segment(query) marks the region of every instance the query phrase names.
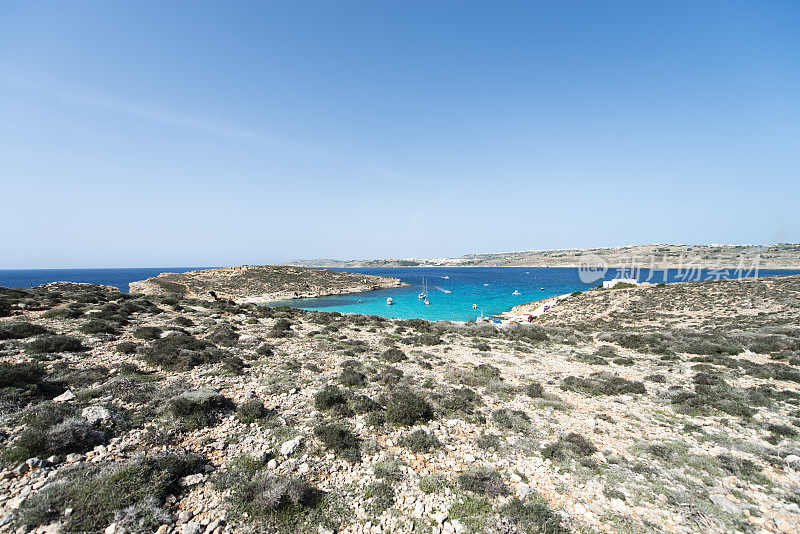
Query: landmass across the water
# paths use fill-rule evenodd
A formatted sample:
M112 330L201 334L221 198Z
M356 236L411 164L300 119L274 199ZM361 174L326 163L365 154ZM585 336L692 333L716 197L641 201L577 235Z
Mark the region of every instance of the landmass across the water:
M209 269L179 273L164 273L146 280L130 283L130 292L154 295L172 294L184 297L207 300L220 299L230 299L239 302L263 303L291 299L347 294L403 286L402 282L396 278L315 268L267 265L263 266L243 266Z
M354 260L336 260L326 259L289 261L287 265L318 267L399 267L422 266L474 266L497 267L509 266L530 267L581 267L588 262L601 260L610 267L621 267L634 266L659 269L689 268L750 269L754 264L763 269L791 269L800 268L800 244L742 245L710 245L652 244L578 249L555 249L497 253L469 254L454 258L421 258Z

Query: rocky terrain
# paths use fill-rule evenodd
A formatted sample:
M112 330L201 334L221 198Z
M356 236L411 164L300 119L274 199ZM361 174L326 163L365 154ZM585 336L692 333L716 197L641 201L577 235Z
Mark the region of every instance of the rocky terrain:
M146 280L129 284L131 292L152 295L173 295L204 300L229 299L240 302L260 303L298 298L307 298L360 292L402 286L400 279L380 276L348 273L334 270L281 266L240 266L175 273L164 273Z
M744 532L799 532L800 506L800 276L736 282L709 282L584 292L559 302L529 326L461 325L320 312L195 299L175 294L126 294L99 286L59 283L26 290L0 289L0 532L208 533L241 532L383 533Z
M610 267L631 267L663 269L667 268L750 269L755 265L763 269L800 269L800 244L750 245L706 245L654 244L648 245L605 247L585 249L560 249L481 254L470 254L454 258L419 258L363 260L299 260L287 263L290 265L324 267L396 267L419 266L547 267L580 267L588 257L604 261Z

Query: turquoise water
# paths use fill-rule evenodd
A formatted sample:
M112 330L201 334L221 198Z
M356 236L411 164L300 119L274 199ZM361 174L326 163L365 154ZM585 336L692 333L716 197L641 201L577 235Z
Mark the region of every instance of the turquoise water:
M273 304L325 311L368 314L396 318L421 318L431 320L450 320L465 321L510 310L513 306L553 296L596 287L599 282L587 283L582 282L577 268L477 267L434 267L428 268L405 267L401 268L376 268L342 269L346 271L389 276L399 278L411 286L341 296L293 300ZM685 281L678 270L650 272L644 268L638 274L640 280L655 283ZM800 274L800 270L761 270L758 275ZM423 279L427 279L429 306L417 297L423 288ZM619 273L613 269L605 274L604 280L615 279ZM709 279L716 276L708 271L699 271L700 279ZM387 297L392 297L395 305L386 305Z
M341 269L347 271L396 277L411 285L406 287L333 297L295 300L272 304L346 313L364 313L396 318L422 318L430 320L473 320L476 316L497 314L509 310L516 305L556 295L588 289L599 283L582 283L577 268L491 268L475 267L463 268L442 267L430 268L406 267L405 268ZM0 286L24 288L55 281L85 282L114 286L127 292L129 283L157 275L163 272L180 272L199 269L199 267L165 268L104 269L12 270L0 270ZM656 283L686 281L677 270L667 271L665 280L663 271L650 272L644 268L639 274L639 279ZM425 305L418 295L422 289L423 278L428 280L430 305ZM758 275L800 274L800 270L761 270ZM707 279L715 277L710 271L700 271L700 279ZM606 281L615 278L619 273L611 269L605 276ZM387 296L392 298L396 304L389 307L386 303ZM477 310L471 307L477 303Z

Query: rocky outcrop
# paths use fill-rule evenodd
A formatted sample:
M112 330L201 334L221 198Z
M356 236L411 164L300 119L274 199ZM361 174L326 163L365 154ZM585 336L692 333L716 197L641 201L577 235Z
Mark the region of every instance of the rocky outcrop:
M396 278L345 272L333 270L283 266L238 266L177 273L163 273L156 277L129 284L130 292L154 295L169 295L206 300L223 299L253 303L354 293L403 286L402 282Z

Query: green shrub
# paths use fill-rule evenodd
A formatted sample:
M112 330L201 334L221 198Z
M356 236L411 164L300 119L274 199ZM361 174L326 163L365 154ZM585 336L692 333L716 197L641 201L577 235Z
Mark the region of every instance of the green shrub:
M163 332L161 328L153 326L142 326L133 331L133 336L136 338L146 340L151 340L160 339L162 332Z
M258 399L253 399L239 405L237 408L236 414L239 421L245 424L249 424L265 420L275 415L273 411L266 409L262 401Z
M741 458L728 454L721 454L716 457L720 462L721 467L730 474L743 479L751 479L755 476L761 473L763 469L750 460L745 458Z
M501 518L527 534L569 534L570 530L563 524L560 516L549 508L546 502L540 498L528 504L514 497L500 509L499 514Z
M389 509L394 504L395 492L391 484L382 481L371 483L365 488L364 497L370 502L369 509L376 514L380 514Z
M731 386L719 376L706 373L697 373L693 379L695 383L694 392L680 389L672 396L671 401L680 412L701 415L708 414L712 408L731 415L746 418L752 417L755 412L754 407L767 405L769 401L764 392L754 388L745 389Z
M667 377L661 374L652 374L644 377L644 380L656 383L664 384L667 383Z
M214 327L206 338L210 341L219 345L228 346L232 346L236 345L240 336L231 325L223 323Z
M400 390L392 394L387 401L386 412L386 420L388 423L400 426L412 426L417 423L422 423L433 419L434 415L433 408L425 399L410 391L406 390Z
M333 385L327 385L316 393L314 397L314 405L316 409L321 411L332 410L336 410L340 412L347 412L347 397L344 391Z
M583 436L577 433L571 432L557 441L549 444L544 447L542 451L542 456L554 461L563 460L570 456L581 457L588 456L597 452L597 448L587 439Z
M77 418L68 418L52 427L48 431L46 435L46 443L47 451L51 454L62 455L79 452L84 452L104 442L106 438L105 433L95 428L94 426L84 419L75 417Z
M37 384L42 381L45 375L45 369L39 363L25 362L16 364L5 362L0 362L0 388L18 388Z
M119 324L114 322L98 319L92 319L85 323L80 327L80 331L85 334L111 334L115 335L119 333Z
M78 318L84 315L84 313L82 309L75 307L59 307L57 308L53 308L42 313L42 318L57 319L73 319Z
M48 379L44 367L37 363L26 362L15 364L0 361L0 412L10 413L20 409L31 403L41 399L52 398L62 393L65 389L63 385L57 381Z
M433 475L422 476L419 480L419 487L422 492L426 494L430 494L443 492L447 488L451 486L445 477L439 474L431 474Z
M463 489L488 497L504 496L509 493L508 488L497 471L489 468L482 467L459 475L458 480L459 486Z
M380 461L374 464L373 468L373 472L376 478L382 479L395 482L402 480L403 476L402 471L401 471L397 462L390 460L383 460L385 461Z
M178 316L174 318L174 323L179 326L184 327L189 327L194 325L195 323L190 318L183 316Z
M628 380L619 376L605 372L598 372L586 377L567 376L562 383L561 389L581 392L591 395L610 395L633 394L645 394L646 390L642 382Z
M0 340L17 339L23 339L38 335L49 334L52 332L41 326L27 322L11 322L0 324Z
M390 348L381 354L380 358L385 361L392 363L396 363L407 360L406 354L401 350L397 348Z
M197 339L187 334L176 333L155 340L144 350L143 358L148 364L168 370L179 371L185 371L202 364L219 362L224 356L224 352L208 341Z
M226 372L233 375L242 375L246 366L244 362L241 357L235 356L226 356L222 361L222 369Z
M531 430L530 418L527 414L519 410L507 409L503 408L493 412L491 418L495 425L502 429L511 430L526 433Z
M349 430L336 424L325 424L315 428L314 433L323 443L326 448L332 451L338 456L353 463L360 461L360 439Z
M165 453L148 457L138 458L119 464L92 465L86 464L64 471L50 484L26 499L19 508L19 523L31 528L61 521L63 530L67 532L101 532L116 518L127 518L130 526L132 516L141 527L140 532L155 531L164 518L172 518L163 508L165 497L180 492L179 479L196 471L202 463L200 457ZM65 516L66 508L71 508L73 512Z
M229 467L218 474L214 482L218 490L228 492L227 504L238 515L246 515L248 522L256 521L264 524L271 532L282 531L291 532L293 527L297 527L309 510L317 506L322 496L321 492L304 480L271 473L267 468L265 462L248 457L238 457Z
M526 386L525 391L527 395L533 398L542 398L544 395L544 389L541 383L537 381L535 381Z
M88 350L78 338L66 335L44 335L31 341L26 344L26 350L31 353L36 354L72 352L80 352Z
M617 349L612 345L604 344L599 346L594 353L595 356L603 358L609 358L613 357L617 355Z
M168 400L167 406L170 414L184 429L191 430L216 425L224 414L232 409L232 403L227 399L213 390L207 389L188 391Z
M136 353L139 346L137 343L130 341L124 341L117 344L116 347L117 352L128 355Z
M82 453L105 441L108 436L104 431L89 424L86 420L78 417L77 406L51 402L44 402L27 409L20 416L24 429L4 452L4 459L10 462L23 461L32 457L45 458L54 454Z
M365 385L367 381L366 375L354 369L347 367L340 372L339 380L343 385L353 387L361 387Z
M292 323L284 318L279 318L270 330L269 337L276 338L280 338L291 337L293 333L291 329Z
M272 356L274 353L273 346L268 343L262 343L256 350L257 354L264 357Z
M476 446L483 450L488 450L492 449L498 452L501 448L501 442L500 437L494 434L481 434L476 440Z
M401 437L399 443L402 446L407 448L416 453L427 453L434 449L441 448L442 444L436 437L424 430L420 429Z

